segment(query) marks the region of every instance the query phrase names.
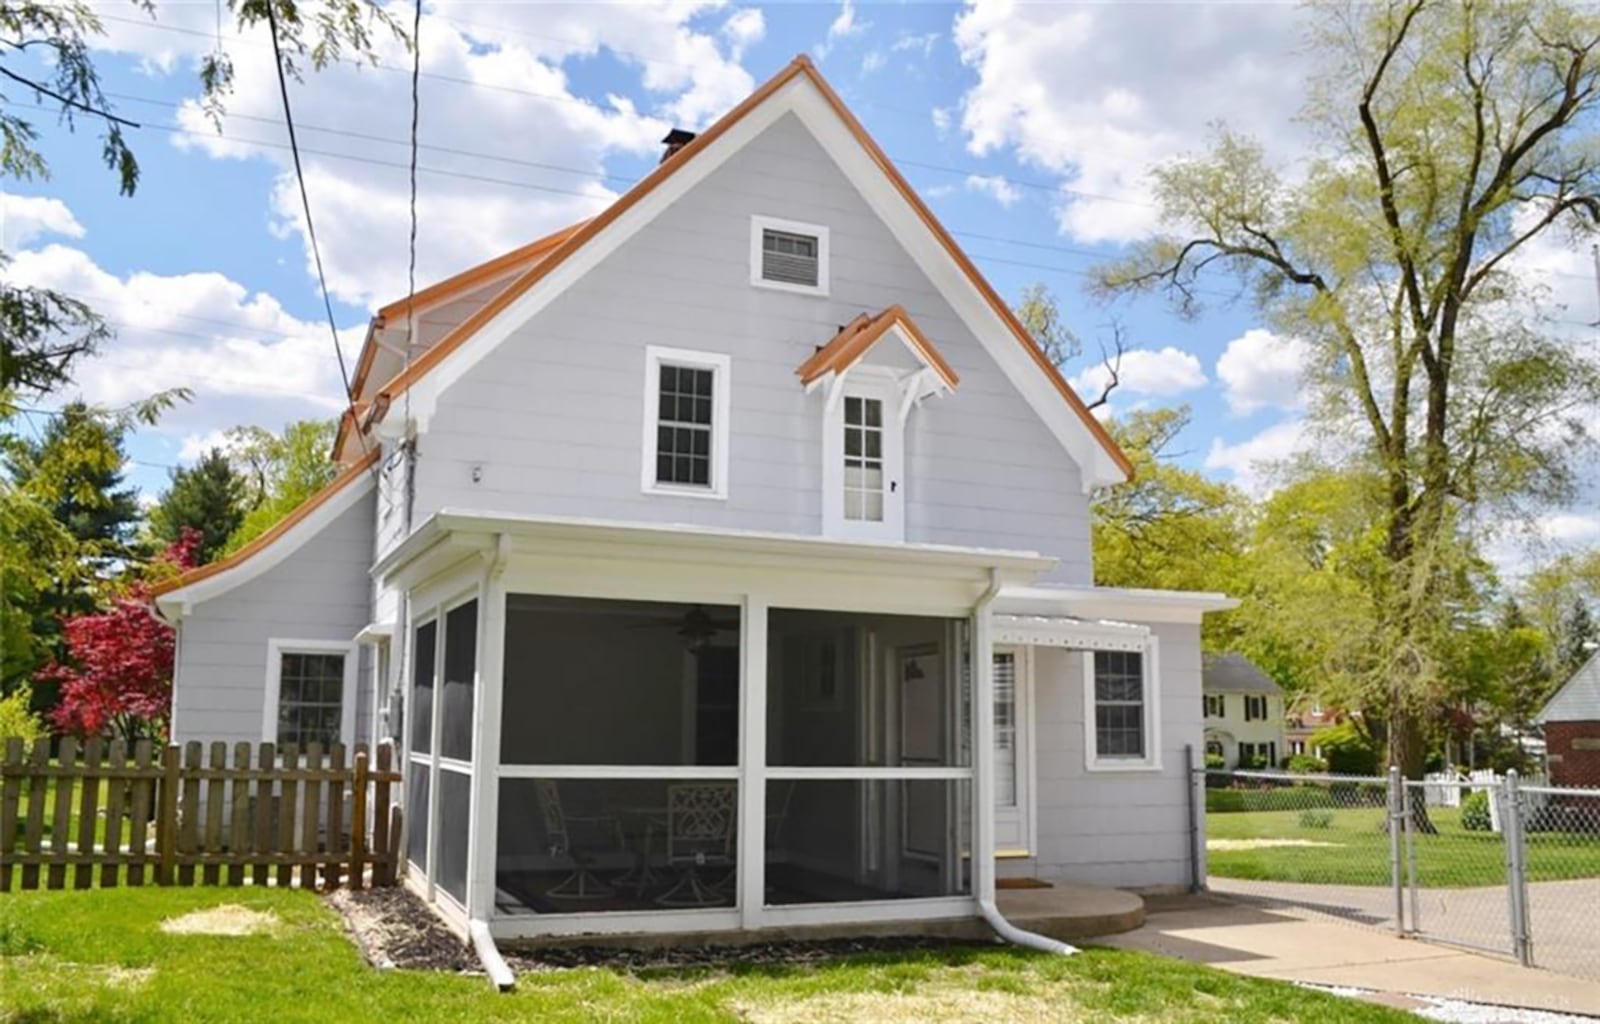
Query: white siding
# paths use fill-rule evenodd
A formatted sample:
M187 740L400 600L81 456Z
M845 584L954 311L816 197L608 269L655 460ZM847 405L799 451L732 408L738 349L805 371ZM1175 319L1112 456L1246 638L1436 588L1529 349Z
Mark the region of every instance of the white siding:
M181 623L174 703L174 741L196 740L261 741L268 639L350 640L369 620L371 588L369 572L374 524L374 500L370 493L276 567L219 597L198 605ZM358 668L356 736L362 740L370 735L371 673L364 650Z
M1190 881L1187 785L1184 745L1193 745L1199 758L1201 735L1199 626L1163 624L1151 626L1160 640L1161 770L1146 772L1088 772L1085 767L1084 654L1055 648L1034 648L1036 731L1038 846L1032 859L1000 861L1000 873L1124 887L1161 887L1187 885Z
M1600 720L1600 654L1584 664L1567 683L1561 687L1539 715L1539 722L1567 722Z
M822 394L805 395L794 369L853 316L901 303L962 377L958 392L913 411L906 434L906 540L1040 551L1062 559L1053 579L1080 584L1090 581L1088 513L1077 466L804 127L792 115L783 118L604 261L444 393L419 446L415 523L444 507L511 513L568 515L817 534L821 527ZM640 480L644 348L650 344L724 353L732 357L732 433L728 499L723 501L642 494ZM831 236L831 296L818 298L753 287L748 279L750 217L759 213L828 226Z

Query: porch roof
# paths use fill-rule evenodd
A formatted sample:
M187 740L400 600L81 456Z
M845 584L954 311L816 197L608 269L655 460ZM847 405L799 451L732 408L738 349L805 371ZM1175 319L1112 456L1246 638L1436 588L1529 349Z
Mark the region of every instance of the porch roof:
M1143 651L1151 634L1149 627L1130 623L1065 616L1052 616L996 614L994 618L995 642L1057 647L1079 650L1106 651Z
M1120 620L1137 623L1164 622L1199 623L1205 613L1229 610L1238 606L1239 601L1221 593L1089 586L1037 585L1012 585L1002 588L995 605L996 614L1028 615Z
M442 570L446 561L475 553L510 555L520 550L548 550L555 544L564 552L578 553L616 549L629 557L661 561L750 559L778 569L788 564L814 569L849 571L897 571L903 574L988 582L996 574L1003 585L1023 584L1054 567L1057 559L1034 552L918 543L890 543L678 524L655 524L576 517L523 515L444 509L430 516L410 536L373 566L372 576L387 581L403 575L418 577L417 564L430 561Z

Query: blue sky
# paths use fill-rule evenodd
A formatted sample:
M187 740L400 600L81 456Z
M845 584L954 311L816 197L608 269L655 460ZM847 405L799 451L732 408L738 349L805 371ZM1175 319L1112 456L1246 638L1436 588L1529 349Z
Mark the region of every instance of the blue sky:
M1158 299L1104 307L1083 294L1084 272L1153 226L1147 172L1151 164L1200 149L1218 120L1258 136L1272 156L1292 168L1306 141L1293 119L1306 71L1299 9L1273 4L1014 5L1003 0L959 4L743 4L688 1L665 6L447 2L424 5L418 284L424 284L592 213L654 164L667 126L703 127L801 51L808 54L1005 297L1038 280L1053 288L1091 355L1113 315L1124 321L1131 347L1113 409L1187 402L1195 418L1179 445L1182 461L1259 491L1270 479L1255 462L1289 456L1300 443L1299 345L1266 331L1246 307L1215 306L1194 322L1177 321ZM69 134L41 108L42 145L53 166L50 182L7 183L0 226L13 277L77 292L105 312L120 334L80 375L86 398L115 404L169 386L190 386L197 397L131 441L135 482L149 493L227 427L333 414L340 405L340 380L293 183L265 29L224 35L239 72L220 136L197 106L196 61L216 44L212 4L160 3L154 25L121 2L99 5L108 33L98 57L116 110L144 126L129 133L144 170L137 196L125 199L98 160L97 129L85 119ZM341 334L352 363L370 310L404 294L409 55L386 41L377 68L339 65L292 88L312 205ZM1557 291L1584 320L1594 314L1580 253L1546 252ZM1583 516L1556 528L1575 540L1600 537L1600 523ZM1096 391L1092 356L1066 369L1085 391ZM410 8L391 7L409 25Z

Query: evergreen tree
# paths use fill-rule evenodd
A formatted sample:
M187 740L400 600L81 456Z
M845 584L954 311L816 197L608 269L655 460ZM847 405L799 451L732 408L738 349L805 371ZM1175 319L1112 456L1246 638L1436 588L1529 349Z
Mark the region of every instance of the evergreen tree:
M193 467L176 469L171 474L170 485L150 514L150 531L153 538L165 545L178 541L187 527L200 535L198 564L206 564L219 556L232 533L239 528L245 516L244 501L245 482L224 453L219 448L211 448Z
M1596 626L1586 601L1575 596L1560 623L1557 652L1557 670L1561 682L1565 680L1588 660L1598 639Z

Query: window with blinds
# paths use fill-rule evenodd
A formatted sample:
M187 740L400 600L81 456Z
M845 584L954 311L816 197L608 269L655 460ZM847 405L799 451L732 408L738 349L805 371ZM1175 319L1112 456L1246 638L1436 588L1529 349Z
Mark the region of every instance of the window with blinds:
M997 806L1007 808L1016 806L1018 799L1018 764L1017 677L1016 654L1009 652L996 652L993 665L995 746L995 789Z
M762 231L762 278L767 281L817 288L820 282L820 243L816 236L768 228Z

